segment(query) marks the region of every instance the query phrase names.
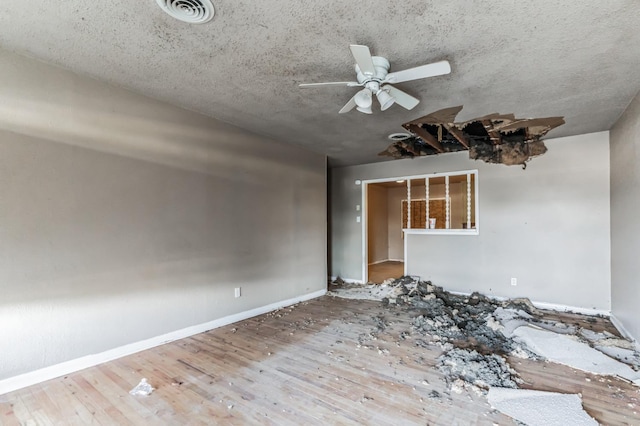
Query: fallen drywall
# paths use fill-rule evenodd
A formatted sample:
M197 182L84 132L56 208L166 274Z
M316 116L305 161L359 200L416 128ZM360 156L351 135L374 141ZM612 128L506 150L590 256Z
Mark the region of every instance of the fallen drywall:
M575 394L565 394L532 390L497 388L491 388L488 393L487 398L492 407L513 418L529 426L582 426L599 425L596 421L584 411L580 396Z
M640 385L640 372L636 371L621 362L614 359L598 349L589 346L589 344L578 340L576 335L565 335L550 331L538 329L525 325L514 330L515 340L523 343L529 349L545 359L570 366L585 371L602 375L614 375L628 380Z

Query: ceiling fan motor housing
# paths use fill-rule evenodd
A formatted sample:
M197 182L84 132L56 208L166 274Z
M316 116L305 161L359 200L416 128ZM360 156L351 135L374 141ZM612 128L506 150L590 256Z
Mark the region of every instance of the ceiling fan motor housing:
M372 56L375 71L375 75L363 74L359 67L356 63L355 70L357 75L357 79L360 84L365 83L371 80L376 80L379 82L383 81L387 75L390 67L389 61L385 57Z

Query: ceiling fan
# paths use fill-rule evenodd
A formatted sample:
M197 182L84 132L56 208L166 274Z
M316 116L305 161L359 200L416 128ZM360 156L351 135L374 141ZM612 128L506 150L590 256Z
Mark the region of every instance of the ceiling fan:
M357 81L347 82L336 82L301 84L300 88L311 88L325 86L363 87L363 89L357 92L338 113L346 113L354 108L363 113L372 114L373 94L378 99L382 112L396 103L410 111L421 101L401 90L394 87L390 83L399 83L441 75L449 74L451 70L449 62L445 60L416 67L396 72L389 73L390 64L387 59L377 56L372 56L368 47L363 45L350 45L351 52L356 62L355 67Z

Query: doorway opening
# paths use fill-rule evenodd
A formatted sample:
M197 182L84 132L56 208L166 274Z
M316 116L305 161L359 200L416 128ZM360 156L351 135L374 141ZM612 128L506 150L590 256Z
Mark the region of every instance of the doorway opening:
M402 217L402 201L406 199L407 189L405 180L372 183L366 184L366 233L367 273L365 279L369 282L380 283L389 278L399 278L404 275L405 267L404 238Z

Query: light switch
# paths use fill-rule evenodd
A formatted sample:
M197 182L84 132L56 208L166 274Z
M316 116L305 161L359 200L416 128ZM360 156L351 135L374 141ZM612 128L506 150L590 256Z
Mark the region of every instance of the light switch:
M361 216L357 216L356 218L356 222L359 223L361 222Z
M360 211L360 205L356 205L356 211Z

